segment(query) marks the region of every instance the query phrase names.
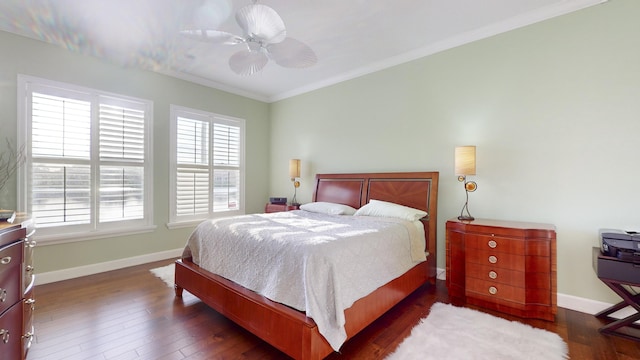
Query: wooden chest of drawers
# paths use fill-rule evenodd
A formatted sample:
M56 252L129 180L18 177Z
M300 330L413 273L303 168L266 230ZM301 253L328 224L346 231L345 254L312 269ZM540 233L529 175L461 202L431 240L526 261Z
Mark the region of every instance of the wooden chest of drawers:
M35 243L27 237L27 228L22 225L30 224L30 220L25 222L5 223L0 223L0 359L25 359L33 337L33 314L34 306L33 293L34 279L32 259L32 249Z
M452 219L446 222L446 281L451 301L455 304L469 303L522 317L537 318L553 321L557 311L556 234L554 225L479 219L470 222Z

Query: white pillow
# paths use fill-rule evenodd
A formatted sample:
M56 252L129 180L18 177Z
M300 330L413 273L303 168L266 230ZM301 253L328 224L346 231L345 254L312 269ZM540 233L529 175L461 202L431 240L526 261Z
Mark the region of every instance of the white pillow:
M410 221L416 221L427 215L427 212L417 209L393 203L371 199L368 204L365 205L356 211L355 216L366 216L389 217L399 218Z
M300 205L300 209L311 212L327 214L334 215L353 215L356 211L356 209L350 206L342 204L326 202L313 202Z

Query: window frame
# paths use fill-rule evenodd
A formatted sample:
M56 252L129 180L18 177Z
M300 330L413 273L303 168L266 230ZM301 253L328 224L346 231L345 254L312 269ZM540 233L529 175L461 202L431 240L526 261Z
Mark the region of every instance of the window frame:
M32 140L32 94L36 92L63 97L80 98L91 103L90 159L83 162L90 165L90 219L88 224L39 227L36 235L39 242L46 244L54 244L128 235L153 231L156 227L153 223L154 216L153 211L153 145L153 105L152 101L56 81L19 74L17 83L18 95L18 141L20 147L24 146L26 158L25 164L18 170L18 188L17 205L20 210L31 214L31 172L34 159L31 152ZM144 111L144 159L140 164L143 169L143 214L141 219L106 221L100 222L99 216L100 208L100 167L117 166L125 166L127 162L100 159L99 147L100 143L99 130L100 122L99 113L101 104L109 105L120 104L134 104Z
M170 109L170 195L169 221L166 226L171 229L191 226L209 218L213 218L240 215L245 214L245 203L246 199L245 182L246 175L245 166L246 123L245 119L233 117L177 105L171 104ZM209 124L209 139L208 143L209 151L209 158L213 159L213 131L215 123L237 126L240 132L239 160L240 164L237 168L239 171L239 205L237 210L221 211L215 211L213 207L213 193L210 192L210 195L207 214L185 215L177 215L177 177L178 173L177 148L177 137L178 117L187 118L200 121L207 121ZM213 187L213 172L217 169L226 169L230 167L226 166L219 166L210 161L208 168L209 168L210 188Z

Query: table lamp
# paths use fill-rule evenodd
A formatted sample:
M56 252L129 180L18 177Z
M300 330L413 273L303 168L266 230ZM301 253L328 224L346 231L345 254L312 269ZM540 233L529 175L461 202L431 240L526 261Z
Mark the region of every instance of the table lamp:
M473 221L474 217L470 215L468 207L468 198L469 192L474 192L477 188L477 184L473 181L467 181L467 176L476 174L476 146L459 146L455 148L455 174L458 175L458 181L463 182L466 195L465 203L458 218L460 220Z
M299 205L296 198L297 193L297 189L300 185L300 182L296 179L300 177L300 159L291 159L289 163L289 174L294 187L294 193L293 197L291 201L291 205L294 206Z

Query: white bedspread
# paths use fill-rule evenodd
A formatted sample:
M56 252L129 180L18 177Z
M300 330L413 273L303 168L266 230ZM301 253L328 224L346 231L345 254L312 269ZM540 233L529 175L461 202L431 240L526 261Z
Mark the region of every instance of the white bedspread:
M299 210L286 212L259 214L203 221L194 231L187 242L183 256L193 258L193 262L205 269L231 280L272 300L303 311L316 322L320 332L336 352L346 339L344 311L357 300L404 273L417 263L425 260L425 237L419 222L415 223L397 219L360 216L325 215Z

